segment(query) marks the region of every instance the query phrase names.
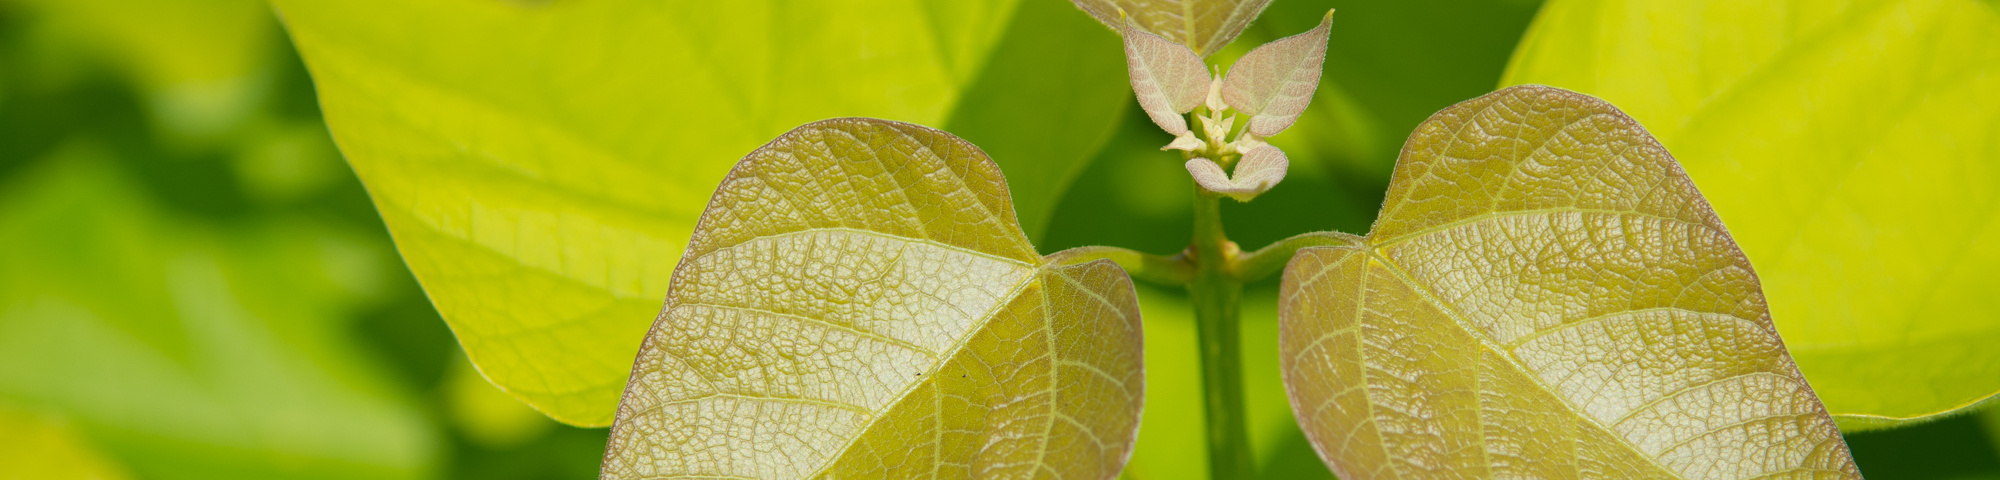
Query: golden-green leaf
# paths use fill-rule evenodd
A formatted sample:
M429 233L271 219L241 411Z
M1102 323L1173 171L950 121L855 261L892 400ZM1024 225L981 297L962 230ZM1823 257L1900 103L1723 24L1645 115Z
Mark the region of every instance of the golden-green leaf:
M1201 56L1213 54L1239 35L1269 4L1271 0L1072 0L1078 7L1113 29L1121 29L1121 16L1129 16L1131 22L1140 29L1188 46Z
M1523 41L1503 82L1546 84L1588 93L1616 103L1649 127L1679 158L1761 273L1772 313L1798 363L1844 429L1930 420L2000 395L2000 231L2000 37L2000 7L1975 0L1736 1L1566 0L1548 3Z
M1137 430L1143 387L1141 324L1131 283L1109 260L1062 266L1044 261L1019 229L1000 170L979 149L949 134L915 125L872 119L835 119L805 125L781 136L740 161L715 194L675 272L664 307L639 352L607 449L603 478L1009 477L1108 478L1121 471Z
M1419 126L1406 146L1374 230L1351 246L1303 249L1286 269L1281 302L1281 360L1296 416L1322 456L1341 478L1668 478L1747 479L1783 474L1818 478L1860 478L1843 438L1793 363L1770 319L1752 267L1669 153L1623 112L1591 97L1546 86L1514 87L1448 108Z

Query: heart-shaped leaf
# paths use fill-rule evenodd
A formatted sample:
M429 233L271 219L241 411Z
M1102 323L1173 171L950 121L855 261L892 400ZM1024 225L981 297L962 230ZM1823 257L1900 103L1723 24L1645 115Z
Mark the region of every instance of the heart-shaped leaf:
M1122 17L1129 17L1129 21L1141 29L1186 45L1200 56L1213 54L1239 35L1269 4L1271 0L1072 0L1075 5L1113 29L1121 29L1126 22Z
M1014 176L1016 204L1031 232L1046 219L1068 183L1120 119L1126 85L1112 36L1061 3L1006 0L781 2L770 0L660 2L647 0L411 2L400 0L279 0L275 2L309 69L334 138L375 202L406 261L480 373L511 394L564 423L608 426L629 373L631 350L643 336L707 196L741 154L801 123L839 116L868 115L950 127L989 146Z
M1185 46L1137 28L1128 22L1122 30L1131 85L1138 101L1149 117L1164 130L1176 136L1186 136L1190 132L1185 119L1182 115L1201 105L1210 90L1211 77L1201 57Z
M1266 137L1277 134L1292 125L1309 105L1322 75L1333 12L1328 11L1318 26L1309 31L1277 40L1261 46L1246 54L1230 67L1221 89L1222 98L1231 108L1251 116L1247 126L1249 132Z
M1191 159L1184 164L1196 183L1206 190L1226 195L1241 202L1248 202L1283 180L1289 168L1289 162L1285 154L1275 146L1263 145L1246 152L1234 169L1233 175L1223 172L1220 166L1210 159L1200 158Z
M1374 230L1351 246L1306 248L1287 267L1282 288L1280 357L1296 416L1322 456L1342 478L1756 478L1786 474L1822 478L1860 478L1843 438L1791 360L1768 314L1752 268L1677 163L1635 122L1602 100L1546 86L1508 88L1449 108L1420 125L1405 148Z
M1143 389L1140 320L1130 279L1108 260L1066 266L1046 263L1019 230L999 168L971 144L931 128L874 119L835 119L798 127L742 159L718 189L673 277L666 304L642 347L612 431L604 466L604 478L1010 477L1109 478L1121 471L1137 430Z
M1993 1L1871 0L1849 2L1581 0L1548 3L1519 48L1504 82L1550 84L1602 97L1625 108L1676 153L1758 269L1776 322L1802 370L1845 430L1934 419L2000 396L2000 240L2000 63L2000 10Z

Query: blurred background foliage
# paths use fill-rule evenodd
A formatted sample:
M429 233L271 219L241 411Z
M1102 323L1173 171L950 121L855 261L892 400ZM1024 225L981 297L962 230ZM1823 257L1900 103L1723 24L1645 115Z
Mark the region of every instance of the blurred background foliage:
M337 153L320 118L311 81L266 4L253 0L0 0L0 344L0 478L593 478L606 430L560 426L496 389L472 369L397 255L366 193ZM1295 159L1289 182L1252 204L1227 205L1230 235L1248 248L1310 230L1367 231L1404 136L1433 111L1492 90L1539 3L1531 0L1279 0L1237 42L1210 60L1225 64L1254 45L1308 29L1326 8L1338 8L1326 73L1313 110L1277 142ZM1176 157L1156 150L1169 139L1129 106L1095 158L1083 165L1042 234L1043 251L1106 243L1165 253L1185 246L1191 190ZM1147 324L1148 416L1128 476L1153 479L1204 471L1194 333L1182 293L1141 287ZM2000 478L2000 413L1990 412L1848 437L1863 471L1877 478ZM1245 336L1254 448L1269 478L1329 478L1293 423L1277 373L1274 281L1247 293ZM979 132L1010 127L973 117L950 121ZM1032 42L1035 29L1015 26L1004 41Z

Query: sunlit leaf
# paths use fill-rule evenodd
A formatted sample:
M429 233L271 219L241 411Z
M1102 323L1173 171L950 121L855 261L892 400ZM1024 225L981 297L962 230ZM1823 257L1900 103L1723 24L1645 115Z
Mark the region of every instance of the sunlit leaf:
M1121 28L1131 84L1139 103L1151 119L1164 130L1173 135L1182 136L1190 133L1183 115L1201 105L1210 90L1211 77L1201 57L1185 46L1139 29L1136 25L1128 23Z
M1524 41L1505 82L1552 84L1596 95L1626 109L1679 157L1759 271L1774 319L1798 363L1844 428L1884 425L1939 415L1996 396L2000 383L2000 266L2000 73L2000 9L1974 0L1708 2L1571 0L1550 2Z
M655 313L703 203L732 163L759 144L797 125L829 117L869 115L930 125L968 125L1009 171L1020 170L1024 224L1039 227L1073 175L1109 133L1128 88L1117 63L1116 36L1081 21L1045 23L1052 31L1010 28L1014 17L1037 18L1049 9L1075 16L1067 6L1010 1L668 2L621 0L594 2L446 2L283 0L276 2L311 71L333 136L371 194L402 254L478 369L505 390L559 420L578 425L608 425L630 369L630 357ZM1098 46L1011 40L1001 34L1102 41ZM1043 53L1066 63L1022 66ZM1017 122L1035 108L1056 118ZM1004 122L978 116L998 104ZM1066 73L1061 83L1044 79L1052 70ZM1092 47L1103 57L1069 52Z
M1208 158L1197 158L1186 161L1185 166L1198 185L1207 190L1225 195L1241 202L1248 202L1273 187L1284 179L1289 163L1284 153L1276 147L1264 145L1244 154L1231 173L1225 173L1218 164Z
M1509 88L1444 110L1413 133L1374 229L1351 246L1302 249L1283 277L1280 352L1293 407L1307 435L1340 478L1744 478L1792 474L1833 478L1860 478L1845 442L1788 355L1766 311L1755 273L1696 189L1667 153L1638 124L1601 100L1548 87Z
M388 251L358 258L349 254L354 240L319 226L258 220L226 226L213 225L152 208L142 189L122 179L95 150L77 146L13 178L0 193L0 297L0 366L0 403L63 415L139 478L263 479L418 478L426 476L440 450L423 413L371 370L347 340L347 319L355 303L341 271L368 262L391 263Z
M1202 56L1212 54L1230 42L1258 17L1271 0L1072 0L1074 4L1108 26L1118 30L1123 23L1120 17L1129 17L1132 23L1144 30L1186 45Z
M752 153L737 165L715 194L676 273L664 308L642 347L613 429L604 468L606 478L993 477L1109 478L1122 469L1137 431L1143 387L1139 314L1130 280L1109 260L1068 266L1045 263L1017 226L999 168L970 144L937 130L875 119L837 119L801 126Z
M1222 98L1234 109L1250 116L1246 127L1249 132L1264 136L1274 135L1291 126L1310 103L1320 80L1327 50L1333 12L1328 11L1318 26L1309 31L1277 40L1254 49L1232 64L1221 89Z

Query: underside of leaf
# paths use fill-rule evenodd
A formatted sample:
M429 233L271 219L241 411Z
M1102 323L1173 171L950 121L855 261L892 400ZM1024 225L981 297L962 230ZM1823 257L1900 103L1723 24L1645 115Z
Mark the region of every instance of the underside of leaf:
M1249 132L1266 137L1277 134L1293 124L1309 104L1321 77L1329 38L1333 12L1329 11L1318 26L1309 31L1265 44L1246 54L1232 66L1222 85L1221 96L1233 108L1250 116L1247 127Z
M1271 0L1072 0L1078 7L1113 29L1121 29L1121 16L1127 16L1139 28L1185 45L1204 57L1219 50L1242 32L1269 4Z
M1225 173L1214 161L1204 158L1195 158L1186 162L1185 166L1198 185L1206 190L1222 194L1241 202L1248 202L1281 182L1287 174L1289 163L1285 154L1276 147L1265 144L1245 153L1232 173Z
M1419 126L1403 152L1381 214L1367 240L1358 246L1303 249L1287 268L1282 292L1281 359L1296 416L1321 455L1341 478L1673 478L1740 479L1771 477L1860 478L1844 441L1777 336L1751 266L1676 162L1635 122L1602 100L1546 86L1513 87L1446 109Z
M1136 98L1150 118L1166 132L1180 137L1190 133L1183 114L1201 105L1210 89L1211 77L1201 57L1187 47L1127 24L1122 30L1130 80Z
M1572 89L1610 100L1647 125L1675 153L1757 267L1774 316L1797 362L1843 430L1912 424L1965 413L2000 394L2000 270L2000 129L2000 2L1964 0L1757 1L1585 0L1548 3L1520 44L1503 83L1541 83Z
M1122 270L1107 260L1059 268L1043 261L1018 228L999 169L972 145L937 130L884 120L836 119L800 126L743 159L718 189L673 277L666 304L640 350L605 456L603 478L808 478L1017 477L1110 478L1122 469L1136 433L1143 389L1140 322L1132 285Z

